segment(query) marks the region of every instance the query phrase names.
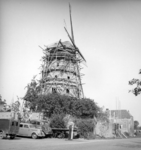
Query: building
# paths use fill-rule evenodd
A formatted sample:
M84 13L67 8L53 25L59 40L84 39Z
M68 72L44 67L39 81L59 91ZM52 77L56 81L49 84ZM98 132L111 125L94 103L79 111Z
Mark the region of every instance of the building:
M125 132L129 133L130 136L133 136L134 134L134 121L133 116L128 112L130 111L124 110L110 110L109 113L109 118L111 122L115 124L119 124L120 129L122 133L126 133Z
M81 80L82 73L81 75L80 70L82 69L81 67L81 63L86 60L85 59L78 48L75 43L73 31L72 21L71 14L71 9L69 6L70 10L70 15L71 33L71 37L70 35L66 28L64 27L67 34L71 42L67 41L61 42L61 40L51 45L45 46L47 48L43 49L44 55L42 58L42 68L41 72L42 76L40 81L41 85L41 90L42 94L55 93L65 94L69 96L80 98L83 98L84 96Z

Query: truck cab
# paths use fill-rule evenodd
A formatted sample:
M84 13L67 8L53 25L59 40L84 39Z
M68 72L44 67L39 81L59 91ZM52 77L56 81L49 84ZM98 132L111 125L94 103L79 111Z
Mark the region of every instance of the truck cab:
M0 137L1 139L5 138L10 137L10 139L14 139L18 133L19 131L19 120L12 117L11 112L0 112Z

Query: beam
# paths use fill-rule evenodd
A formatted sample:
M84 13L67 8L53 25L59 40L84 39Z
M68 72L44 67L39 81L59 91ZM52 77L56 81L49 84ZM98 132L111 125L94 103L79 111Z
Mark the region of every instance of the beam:
M78 52L85 62L87 61L85 59L79 50L76 46L68 32L66 28L64 26L65 31L66 31L68 36L76 50Z
M73 27L71 14L71 5L69 3L69 8L70 16L70 20L71 30L71 34L73 42L75 43L74 38Z

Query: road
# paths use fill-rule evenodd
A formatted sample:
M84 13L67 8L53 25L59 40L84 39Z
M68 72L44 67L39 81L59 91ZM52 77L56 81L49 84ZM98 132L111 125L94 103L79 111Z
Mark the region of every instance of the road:
M46 139L48 138L40 139L36 139L36 140L28 138L17 138L13 140L6 139L2 140L0 140L0 150L95 150L133 150L137 150L141 149L141 138L137 138L121 139L107 139L101 140L103 139L97 140L91 140L75 139L71 141L70 141L66 139Z

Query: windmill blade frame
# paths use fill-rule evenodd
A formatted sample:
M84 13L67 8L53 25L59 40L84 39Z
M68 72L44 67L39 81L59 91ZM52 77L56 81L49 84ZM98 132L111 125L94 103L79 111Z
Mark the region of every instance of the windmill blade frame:
M78 48L78 46L77 48L71 37L66 28L64 26L65 31L66 31L69 38L76 50L78 52L85 62L86 62L85 58L84 57Z

